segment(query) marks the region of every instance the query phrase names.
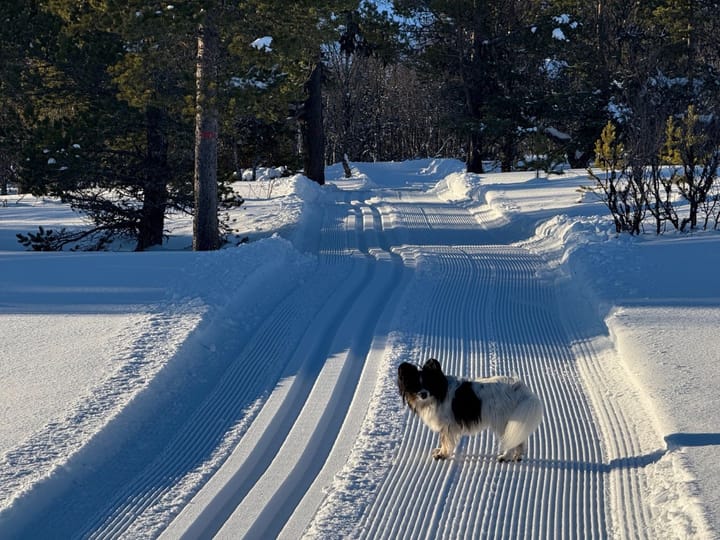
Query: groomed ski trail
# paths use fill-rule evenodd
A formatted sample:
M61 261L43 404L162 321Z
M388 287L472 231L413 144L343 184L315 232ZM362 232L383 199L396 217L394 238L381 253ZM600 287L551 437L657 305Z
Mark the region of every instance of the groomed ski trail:
M662 456L661 448L646 448L634 439L634 430L643 428L639 413L603 403L604 392L622 376L605 372L598 346L577 322L588 312L562 313L554 280L541 278L544 261L524 248L513 245L512 231L486 207L469 209L442 201L428 190L432 183L409 171L374 189L345 183L319 204L320 212L309 223L301 245L318 259L311 272L284 284L273 304L267 305L249 340L223 352L227 367L216 383L148 449L142 437L156 428L143 424L108 460L77 477L84 483L60 494L58 505L43 498L42 518L22 525L20 537L135 538L139 537L188 538L395 538L657 538L657 521L645 500L647 483L642 467ZM522 464L498 464L495 459L495 441L487 434L463 440L451 461L435 462L429 457L437 437L402 407L393 382L398 361L421 362L432 356L438 358L446 372L471 377L506 373L521 376L543 399L547 414ZM212 457L217 466L202 468Z
M499 374L517 374L531 385L545 402L546 417L537 434L532 437L528 456L521 464L500 464L496 460L497 443L489 434L463 439L452 460L435 463L429 456L438 438L405 410L405 429L392 450L378 453L387 460L372 466L361 461L365 450L356 447L357 457L339 476L353 481L334 486L310 529L308 537L397 538L662 538L662 526L653 515L643 468L663 456L662 442L647 450L634 437L648 426L641 410L625 411L617 405L604 402L603 391L614 385L615 392L629 390L620 373L607 374L592 341L579 328L598 328L598 321L579 327L574 317L588 318L588 311L561 313L558 295L577 291L558 290L554 280L537 277L545 274L543 260L522 248L508 245L512 239L493 226L503 220L488 209L474 209L473 214L457 206L440 202L430 194L412 190L399 192L396 200L387 200L397 234L407 242L423 239L420 245L404 245L398 250L418 269L399 310L421 314L399 332L399 348L387 352L392 361L386 379L391 381L397 362L407 359L420 363L429 357L439 358L446 372L472 377ZM596 388L593 404L583 381ZM393 421L381 413L368 423ZM382 471L365 472L373 466Z

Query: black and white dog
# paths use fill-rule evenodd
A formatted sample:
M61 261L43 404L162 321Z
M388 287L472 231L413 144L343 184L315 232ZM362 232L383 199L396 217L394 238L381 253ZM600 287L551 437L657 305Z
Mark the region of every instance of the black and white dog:
M462 435L476 434L485 429L491 429L500 440L499 461L520 461L526 448L526 441L541 423L544 409L541 400L521 380L502 376L471 380L464 380L444 374L438 361L430 358L421 369L405 361L398 367L398 386L403 400L422 420L432 431L440 433L440 447L433 450L432 455L434 459L447 459L453 452Z

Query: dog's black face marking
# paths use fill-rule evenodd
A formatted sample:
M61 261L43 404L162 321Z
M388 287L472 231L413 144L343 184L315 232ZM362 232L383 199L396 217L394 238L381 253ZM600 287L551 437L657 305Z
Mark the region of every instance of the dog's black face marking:
M471 383L466 381L460 384L455 391L451 406L456 422L466 428L469 428L481 422L482 417L481 413L482 403L473 390Z

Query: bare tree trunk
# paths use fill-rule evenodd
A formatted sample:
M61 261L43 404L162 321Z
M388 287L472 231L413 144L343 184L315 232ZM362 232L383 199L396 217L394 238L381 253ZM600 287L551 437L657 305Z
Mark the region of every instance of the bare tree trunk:
M324 159L325 145L322 106L322 65L319 61L314 68L306 86L308 96L304 104L302 130L305 155L304 162L305 175L321 185L325 183L324 170Z
M7 176L5 175L3 167L0 167L0 195L8 195L8 189L9 181Z
M352 171L348 158L347 153L343 153L342 161L342 165L344 170L344 177L347 178L351 178L352 176Z
M511 172L516 155L516 146L514 138L510 135L506 135L503 139L501 161L501 172Z
M0 152L0 195L8 195L9 191L9 187L10 179L14 176L13 172L13 168L8 155L1 151Z
M216 88L219 36L212 19L208 14L206 21L200 25L198 39L196 81L197 88L196 101L195 152L194 188L195 202L195 209L193 227L193 250L198 251L218 249L220 242L217 208L217 155L218 133L218 115L216 99Z
M138 233L137 251L142 251L152 246L162 244L164 231L164 220L168 197L167 186L170 175L168 165L168 143L162 126L163 111L154 107L148 107L146 111L147 130L147 176L143 190L143 202L142 215Z
M466 171L469 173L482 173L484 172L482 160L481 147L481 135L473 132L470 136L468 144L468 152L466 162Z

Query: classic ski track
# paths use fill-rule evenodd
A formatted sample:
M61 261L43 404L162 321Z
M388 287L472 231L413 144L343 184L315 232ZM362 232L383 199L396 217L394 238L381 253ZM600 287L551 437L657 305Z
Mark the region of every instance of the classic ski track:
M91 521L81 536L96 538L110 538L122 536L132 527L134 520L153 505L162 504L163 498L182 477L177 474L189 471L202 464L200 460L221 443L224 435L233 427L234 419L242 418L248 432L255 426L250 422L256 420L263 413L243 410L270 380L290 379L283 393L281 402L274 411L272 429L259 434L257 444L246 465L253 464L258 468L246 480L252 484L253 475L259 476L263 466L280 446L293 423L293 411L302 407L307 391L320 366L310 361L317 351L318 343L299 340L300 336L293 336L287 331L308 315L305 296L292 294L279 304L241 353L230 365L221 382L196 412L186 422L165 450L140 474L131 480L113 499L110 504ZM328 290L328 296L338 295L333 306L323 305L323 310L330 308L336 316L341 310L339 303L351 299L364 270L356 264L349 265L350 278L344 282L333 283L321 272L316 288L321 291L320 281ZM330 222L323 226L328 255L324 259L333 260L337 250L334 246L345 245L344 231L338 222ZM328 318L321 311L308 321L308 326ZM266 362L267 358L287 358L286 362Z
M339 353L329 355L316 379L304 408L298 412L296 422L270 466L219 531L218 538L273 538L279 534L320 471L337 440L373 339L375 326L400 278L400 263L381 248L387 243L382 239L382 230L379 213L372 206L362 205L354 220L359 249L368 259L368 273L360 288L353 295L356 301L347 311L334 335L330 349Z
M233 426L234 419L242 418L242 431L252 432L254 447L248 454L244 469L251 469L240 492L246 491L259 478L291 428L321 367L317 359L326 356L322 349L328 345L311 338L295 342L287 331L308 315L305 295L291 295L280 303L252 338L241 354L230 365L222 381L196 412L188 419L168 446L147 468L128 482L111 500L102 511L91 517L80 536L96 538L113 538L132 533L134 522L145 512L157 505L163 505L168 494L187 472L202 466L202 459L223 443L223 437ZM320 291L327 289L327 302L308 323L308 327L318 324L332 335L336 329L345 305L359 293L374 267L358 256L346 256L354 249L342 214L327 215L322 228L321 259L323 264L346 266L348 279L335 282L326 278L339 272L319 272L316 285L311 287ZM279 378L288 382L279 399L280 403L271 403L272 417L269 429L257 434L255 422L264 411L237 409L247 406L268 381ZM284 364L264 361L267 357L288 358ZM228 515L232 509L222 508Z
M201 509L189 518L173 523L164 534L168 537L207 537L215 534L219 537L271 537L277 535L310 489L337 440L364 364L364 359L370 349L375 326L394 290L398 288L402 267L399 257L387 252L380 215L376 208L354 200L352 205L328 206L319 252L324 263L349 265L362 275L346 281L344 288L330 298L332 309L322 308L326 320L312 324L314 331L305 335L314 346L306 361L314 364L317 371L304 375L303 400L290 407L283 403L271 409L264 421L262 410L252 427L261 426L259 434L246 434L234 453L240 455L235 461L237 468L228 484L210 489L210 495L197 497ZM270 447L254 442L268 432L279 445ZM322 486L315 486L315 507L322 499ZM306 528L309 517L294 518L301 521L300 530ZM334 469L323 473L329 478L338 471ZM263 455L265 460L252 459L253 455ZM351 195L345 195L345 203L350 202ZM356 435L357 428L345 437ZM279 418L287 418L282 426Z

